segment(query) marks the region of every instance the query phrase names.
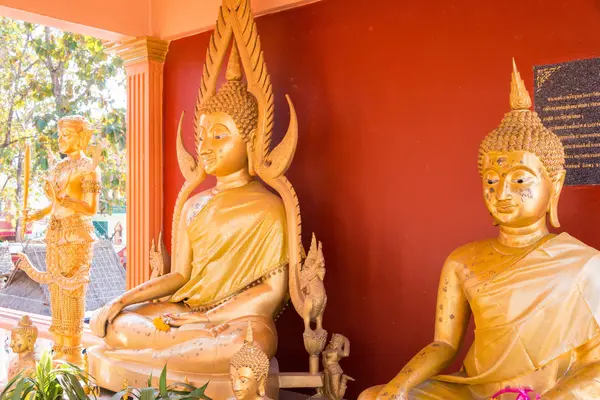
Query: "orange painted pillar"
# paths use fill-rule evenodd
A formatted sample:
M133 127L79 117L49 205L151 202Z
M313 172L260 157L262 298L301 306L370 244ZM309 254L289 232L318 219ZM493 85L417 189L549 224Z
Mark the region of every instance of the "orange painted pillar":
M163 213L163 139L162 130L163 68L169 42L147 37L143 37L118 44L113 48L124 61L127 75L127 202L127 289L132 288L148 280L150 276L149 252L152 239L157 240L162 227Z

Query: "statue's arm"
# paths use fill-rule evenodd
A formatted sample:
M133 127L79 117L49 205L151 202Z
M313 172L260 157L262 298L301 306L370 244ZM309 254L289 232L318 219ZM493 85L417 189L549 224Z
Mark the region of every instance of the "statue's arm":
M70 209L76 213L91 216L95 215L98 210L100 191L101 173L98 167L93 171L84 175L83 176L81 182L81 199L73 198L67 195L61 197L57 197L56 201L62 206Z
M287 289L287 274L283 273L277 273L264 282L248 289L235 296L230 300L207 312L206 315L209 321L214 324L219 324L237 318L250 315L262 315L271 317L281 303L285 296Z
M176 251L175 264L172 268L172 272L150 280L128 291L118 300L123 307L130 305L161 298L172 295L182 287L189 281L191 273L192 251L185 224L185 219L181 217L178 228L179 230L178 241L175 245L174 251ZM188 205L186 204L183 211L186 212Z
M53 207L52 203L46 207L32 213L31 214L27 213L27 222L31 222L41 220L52 212Z
M344 337L342 358L343 357L349 357L350 353L350 343L349 339Z
M456 355L463 339L470 319L470 308L455 270L457 263L453 261L451 256L446 262L443 268L439 284L436 308L435 330L434 341L428 345L409 361L395 378L383 388L377 399L388 399L397 394L402 394L406 396L411 389L441 372L448 367Z
M587 399L597 398L600 394L600 336L597 336L575 351L575 359L569 373L558 382L555 386L545 393L541 393L543 400L562 400L578 398Z
M287 274L283 273L273 275L267 280L242 292L220 305L212 309L205 313L201 312L190 312L165 315L169 318L169 324L173 326L180 326L188 324L201 323L209 323L218 325L237 318L252 315L261 315L271 317L282 302L287 292Z

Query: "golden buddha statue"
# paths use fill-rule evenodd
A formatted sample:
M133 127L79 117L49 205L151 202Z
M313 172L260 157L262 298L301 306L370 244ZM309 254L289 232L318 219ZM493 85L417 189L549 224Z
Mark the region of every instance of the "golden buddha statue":
M483 140L479 154L479 168L482 178L485 203L500 232L496 238L474 242L461 247L450 254L442 270L437 301L434 341L417 354L388 385L370 388L358 399L488 399L500 389L529 387L546 400L569 399L599 399L600 392L600 253L565 233L551 235L547 228L547 214L553 227L559 227L557 207L565 176L564 150L559 137L543 126L539 116L530 110L531 100L516 68L513 63L510 101L511 111L506 114L500 125ZM472 314L475 322L475 338L459 373L439 375L454 361ZM499 399L510 399L511 394L502 394Z
M277 337L274 320L290 296L299 315L307 309L299 281L304 251L301 244L299 206L293 187L284 175L291 163L297 144L297 119L290 99L290 125L284 138L274 149L270 149L274 112L273 93L249 0L230 0L223 2L207 54L195 118L196 157L187 152L182 144L180 120L177 138L178 165L186 180L177 199L173 216L170 272L156 275L148 281L130 290L95 314L89 323L93 332L104 339L105 346L90 349L90 371L104 388L118 391L123 378L141 382L156 369L160 369L168 362L170 381L182 380L185 375L195 386L211 381L206 394L214 398L226 398L232 395L229 374L230 360L244 344L244 328L252 322L254 345L271 358L276 353ZM216 176L216 186L189 197L208 174ZM225 82L217 91L220 68L229 52ZM322 310L308 311L313 321L321 318ZM161 264L159 252L153 247L153 263ZM267 387L267 393L273 398L278 394ZM276 190L275 195L262 182Z
M45 193L50 200L50 205L43 209L33 213L25 212L25 222L31 222L52 215L45 238L46 248L46 272L38 271L31 263L25 254L18 254L20 268L24 271L36 282L48 285L50 294L52 321L49 331L54 335L54 358L79 364L83 363L81 341L85 308L85 297L89 276L94 242L97 241L90 218L98 211L101 175L98 165L100 155L97 150L93 159L84 155L93 132L82 116L69 116L58 120L59 136L59 150L67 157L52 169L44 187Z
M36 362L34 346L37 339L38 330L29 317L25 315L20 320L17 325L11 329L11 341L10 346L13 352L16 356L9 362L8 377L9 381L19 373L27 374L35 370Z
M232 389L236 400L270 400L266 395L265 387L269 372L269 357L257 346L254 343L252 327L252 322L249 320L245 343L239 351L234 354L230 362L230 373Z

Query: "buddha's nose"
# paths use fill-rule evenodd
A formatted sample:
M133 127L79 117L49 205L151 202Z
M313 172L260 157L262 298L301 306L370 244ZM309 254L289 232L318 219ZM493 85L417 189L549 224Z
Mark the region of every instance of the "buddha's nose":
M200 155L207 155L211 153L212 153L212 145L207 143L210 141L208 140L204 140L200 146Z
M502 179L499 186L497 191L496 192L496 199L499 201L504 201L511 200L512 196L509 185L510 185L510 181L503 179Z

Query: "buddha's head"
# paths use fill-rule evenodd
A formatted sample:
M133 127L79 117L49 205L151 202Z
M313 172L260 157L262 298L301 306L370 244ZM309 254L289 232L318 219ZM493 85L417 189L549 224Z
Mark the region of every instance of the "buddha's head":
M64 154L71 154L80 151L85 151L91 138L92 131L84 117L76 115L61 118L58 122L59 138L58 144L60 152Z
M13 352L17 354L20 354L28 352L33 352L38 333L37 327L35 327L29 317L25 315L21 319L18 324L11 329L11 341L10 346Z
M546 218L546 214L550 214L550 222L555 228L559 226L557 207L565 176L564 159L564 148L558 136L544 127L538 115L530 110L531 100L517 69L513 62L510 103L511 111L506 114L499 127L486 136L480 147L479 156L479 168L483 181L484 196L487 207L496 224L513 228L526 227Z
M230 375L233 392L237 400L252 400L259 399L265 396L266 390L266 384L269 368L269 361L268 357L259 347L254 344L251 321L249 321L246 340L243 346L239 351L235 353L230 362Z
M250 157L254 135L257 127L258 115L258 105L255 97L247 91L246 85L242 80L241 69L235 44L234 43L227 73L227 81L218 91L215 95L209 97L201 104L199 112L200 114L196 136L199 158L206 172L217 177L225 176L249 167Z

